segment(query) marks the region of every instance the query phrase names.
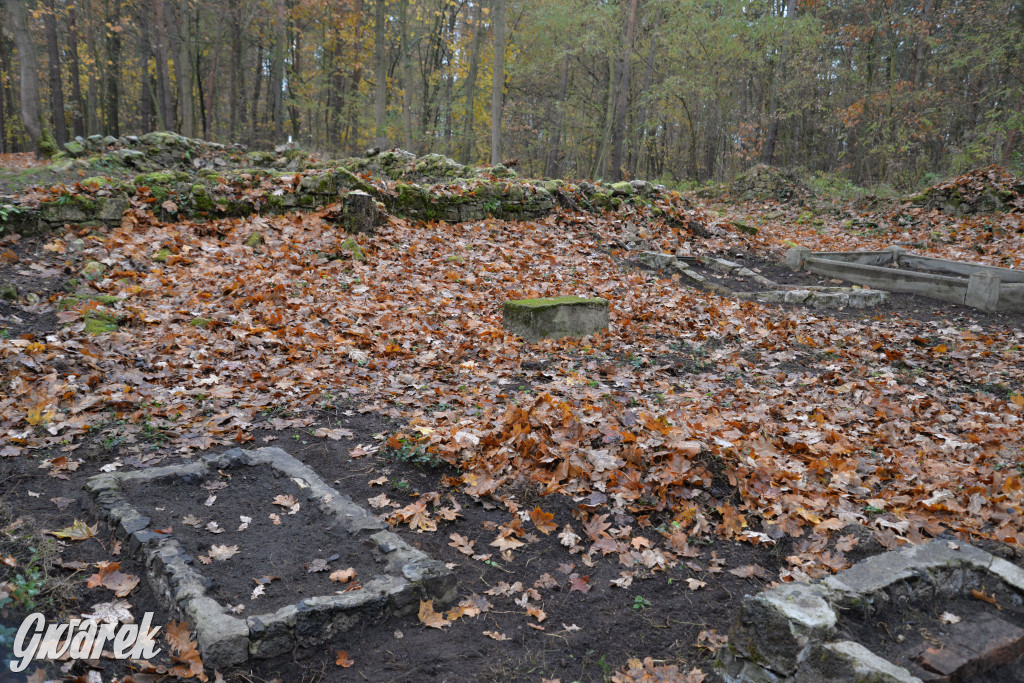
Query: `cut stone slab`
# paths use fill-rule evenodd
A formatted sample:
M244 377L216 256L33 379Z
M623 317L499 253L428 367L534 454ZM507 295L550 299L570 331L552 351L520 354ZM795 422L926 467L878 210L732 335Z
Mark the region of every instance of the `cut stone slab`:
M598 333L607 330L609 325L608 301L601 298L586 298L575 296L519 300L505 302L503 306L503 327L520 336L530 343L535 343L543 339L558 339L566 336L581 337Z
M270 658L300 647L317 646L363 622L375 622L390 615L416 612L420 599L432 599L439 604L454 601L456 580L451 570L386 529L384 523L346 496L331 488L311 469L279 448L262 448L248 451L237 448L187 463L139 471L109 473L90 478L85 485L88 506L105 521L133 555L139 556L145 567L145 579L172 618L187 621L194 630L201 655L208 667L221 669L243 663L251 657ZM302 483L306 505L316 506L333 521L340 542L351 543L372 556L380 568L377 574L361 577L361 587L341 594L296 598L296 603L266 614L239 617L208 594L210 582L172 534L156 533L150 529L150 519L132 504L132 487L169 480L217 476L217 472L248 467L273 470L275 474Z
M861 619L895 601L915 600L925 602L962 595L978 584L979 577L998 580L1024 600L1024 569L965 543L936 539L928 543L876 555L823 580L805 584L783 584L744 599L729 638L729 646L721 651L717 667L728 683L838 683L847 681L889 683L920 683L924 680L967 681L997 666L1015 665L1024 653L1024 629L1004 621L999 614L982 615L951 628L943 648L929 642L900 660L905 666L884 659L860 643L839 638L843 631L842 613L851 610L865 612Z

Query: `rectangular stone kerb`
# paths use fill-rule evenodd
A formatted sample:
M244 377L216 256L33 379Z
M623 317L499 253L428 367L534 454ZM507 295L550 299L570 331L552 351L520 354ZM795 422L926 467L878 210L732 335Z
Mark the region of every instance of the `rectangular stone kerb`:
M608 301L602 298L586 298L575 296L518 300L505 302L503 306L503 328L521 336L530 343L535 343L542 339L557 339L567 336L580 337L597 333L607 330L609 325Z

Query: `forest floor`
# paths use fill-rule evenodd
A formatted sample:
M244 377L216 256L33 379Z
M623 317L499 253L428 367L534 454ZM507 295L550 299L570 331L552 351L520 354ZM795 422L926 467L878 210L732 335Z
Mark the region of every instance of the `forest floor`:
M74 522L96 523L81 509L82 483L96 473L168 464L235 447L281 446L339 490L387 521L406 541L449 565L459 579L456 604L361 625L326 645L220 672L190 669L187 648L153 663L67 662L39 669L32 680L156 680L166 671L203 680L261 681L543 681L720 680L713 666L743 598L777 582L820 578L878 552L940 536L956 536L1019 563L1024 539L1024 314L993 314L904 294L875 309L828 311L748 302L686 287L679 279L622 265L618 242L639 231L653 250L732 257L778 282L815 276L791 274L778 264L793 242L819 250L874 249L902 242L925 254L1020 268L1023 229L1020 212L960 216L894 202L881 208L827 198L810 205L725 197L695 201L712 237L698 238L633 215L557 212L538 221L449 224L395 219L359 240L368 261L327 258L347 236L321 222L322 212L200 222L143 220L98 233L87 228L29 238L0 234L0 283L16 283L21 299L0 302L0 354L6 372L0 403L6 438L0 445L0 602L5 627L37 608L53 618L71 618L115 599L96 579L103 562L117 562L127 576L142 576L145 568L105 528L74 532ZM300 569L319 551L316 525L295 523L302 542L233 531L236 521L281 492L275 481L233 482L225 476L209 514L249 556L249 573L284 576L250 597L256 582L219 580L220 597L251 615L317 588L312 573ZM612 329L593 338L526 343L501 329L502 301L565 294L603 296L611 301ZM94 294L58 306L87 259L103 262L111 276L89 285ZM171 619L143 580L123 598L137 621L149 610L160 625ZM168 525L184 530L183 512L168 500ZM87 332L89 318L110 322L100 335ZM161 246L174 254L161 264L147 257ZM257 249L242 246L255 229L265 240ZM756 236L735 230L736 222L759 227Z

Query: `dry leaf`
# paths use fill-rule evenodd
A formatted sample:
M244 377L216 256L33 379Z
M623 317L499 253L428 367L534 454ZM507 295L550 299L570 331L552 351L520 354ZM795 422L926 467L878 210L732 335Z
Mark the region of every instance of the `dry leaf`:
M495 631L486 630L481 633L486 636L494 640L499 641L506 641L511 640L507 636L499 632Z
M209 556L214 560L221 560L221 561L229 559L239 552L238 545L233 545L229 546L225 545L212 545L209 552Z
M356 577L356 570L350 567L346 569L334 571L329 576L330 582L347 583Z
M418 617L420 622L429 627L438 629L450 626L451 622L444 618L444 616L433 609L433 600L429 600L425 601L421 600L420 604Z

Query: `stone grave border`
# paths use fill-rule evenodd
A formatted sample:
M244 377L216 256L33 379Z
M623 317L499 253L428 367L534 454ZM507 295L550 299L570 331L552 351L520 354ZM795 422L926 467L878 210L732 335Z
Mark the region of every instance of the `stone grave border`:
M246 662L250 657L269 658L300 648L321 644L363 622L379 620L389 615L416 612L421 598L446 603L455 599L456 576L442 563L432 559L385 528L385 524L349 498L327 485L315 472L280 448L234 449L195 461L145 470L104 474L92 477L86 483L87 504L127 546L130 554L143 557L146 581L172 618L189 622L196 635L199 650L206 666L221 669ZM308 597L270 613L244 617L235 615L207 594L209 582L172 534L160 534L148 529L151 520L127 501L132 485L175 478L216 476L218 469L244 466L269 467L296 482L303 491L307 503L316 504L322 513L333 517L338 528L356 537L353 542L361 543L385 563L381 572L362 581L362 587L345 593Z
M794 270L805 270L818 274L892 292L915 294L980 309L987 312L1024 312L1024 271L966 262L910 254L904 247L892 246L880 251L836 252L812 252L808 247L795 246L786 253L785 264ZM898 270L901 265L921 270Z
M881 290L856 287L801 286L781 285L737 263L721 258L705 255L698 257L682 257L656 252L642 252L632 260L633 264L678 274L692 285L724 295L766 303L800 304L819 309L834 309L847 308L866 309L887 303L890 293ZM727 275L752 279L768 289L760 292L746 292L736 291L717 283L710 282L690 267L699 263Z
M857 642L835 639L840 610L869 609L890 599L889 592L905 587L912 592L915 581L938 592L959 593L967 588L972 574L982 573L1000 581L1010 589L1024 596L1024 568L964 543L935 539L925 544L905 547L868 558L824 580L808 583L785 583L744 599L726 647L721 652L716 666L728 683L756 683L770 681L777 683L824 683L850 681L871 681L875 683L922 683L906 669L878 656Z

